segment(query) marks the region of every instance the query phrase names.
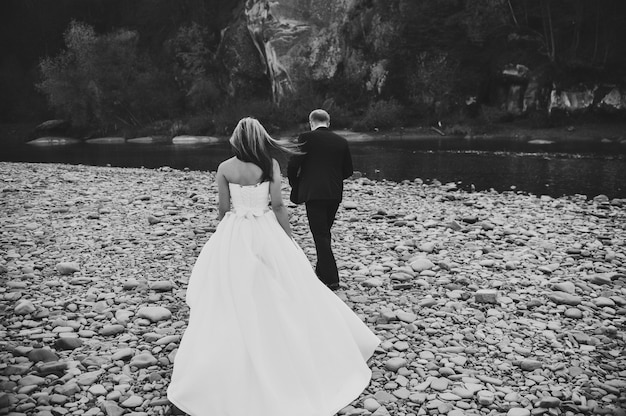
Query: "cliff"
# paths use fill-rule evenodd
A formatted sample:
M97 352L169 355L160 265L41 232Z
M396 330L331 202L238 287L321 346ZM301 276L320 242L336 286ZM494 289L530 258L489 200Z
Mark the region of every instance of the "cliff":
M4 51L0 63L1 111L6 121L42 112L42 97L33 86L40 81L39 63L42 58L63 52L63 38L72 20L89 24L102 36L123 28L137 34L139 51L148 55L152 66L179 88L162 97L164 105L170 105L165 114L192 114L212 111L225 102L253 99L270 99L276 103L304 100L345 109L357 116L381 102L382 108L398 106L406 118L483 117L486 122L535 114L554 117L584 114L605 114L623 116L626 111L626 24L626 3L616 0L599 3L569 0L443 0L238 0L183 0L176 2L157 0L31 1L6 0L0 7L0 45ZM24 25L38 29L23 32Z

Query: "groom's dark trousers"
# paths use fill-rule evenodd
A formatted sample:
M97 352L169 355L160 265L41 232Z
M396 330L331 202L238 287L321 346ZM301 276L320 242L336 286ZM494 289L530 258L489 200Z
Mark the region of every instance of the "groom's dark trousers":
M343 180L352 175L353 167L349 147L346 139L334 133L324 126L315 130L301 134L298 139L304 154L292 157L288 164L288 176L290 184L294 185L297 180L299 185L298 200L305 203L309 225L315 243L317 254L317 261L316 272L320 280L331 288L337 288L339 283L337 267L331 247L331 229L343 194Z
M338 271L334 255L331 246L331 228L334 222L336 213L339 207L340 201L332 200L312 200L305 203L309 225L315 244L317 255L316 273L322 282L331 287L336 287L339 283Z

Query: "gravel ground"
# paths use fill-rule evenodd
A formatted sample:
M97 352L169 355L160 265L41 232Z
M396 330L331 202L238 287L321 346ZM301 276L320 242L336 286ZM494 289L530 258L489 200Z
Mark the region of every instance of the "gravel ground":
M451 184L423 184L419 179L398 183L357 178L346 182L345 199L334 228L334 248L343 282L339 295L384 342L369 363L374 374L370 386L341 415L557 415L626 414L626 331L626 201L598 196L591 200L579 195L557 199L511 192L461 192ZM184 299L187 280L197 253L216 227L216 187L210 172L177 171L166 167L155 170L0 162L0 415L163 415L169 408L166 394L173 358L189 314ZM295 237L314 263L315 253L302 206L290 208Z

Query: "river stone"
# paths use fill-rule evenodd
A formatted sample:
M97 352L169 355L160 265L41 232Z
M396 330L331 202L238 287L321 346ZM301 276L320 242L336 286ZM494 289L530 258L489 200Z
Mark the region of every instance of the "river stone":
M160 292L166 292L171 291L174 289L174 285L172 282L168 281L157 281L159 282L154 282L150 287L152 290Z
M34 350L34 348L29 346L20 345L13 348L12 353L15 355L23 356L27 356L30 352Z
M390 414L388 410L383 406L381 406L372 413L372 416L390 416Z
M564 313L564 316L574 319L581 319L583 315L582 311L577 308L573 307L571 308L567 308Z
M30 371L32 366L32 363L22 363L20 364L12 364L8 366L3 370L2 374L6 376L17 375L24 375Z
M475 292L474 296L477 303L491 303L495 304L497 301L498 291L494 289L480 289Z
M101 409L105 412L107 416L123 416L126 411L120 407L114 402L109 400L107 400L101 404Z
M495 400L495 396L494 393L488 390L482 390L478 392L477 393L477 399L478 403L484 406L488 406L492 404Z
M124 290L132 290L139 286L140 285L139 281L135 278L129 278L124 281L123 286L122 286Z
M509 409L506 415L507 416L530 416L532 412L528 409L524 408L512 408L510 409Z
M400 368L406 366L407 362L407 360L403 358L399 357L395 357L386 361L384 365L387 370L395 372Z
M149 215L148 218L148 223L151 225L157 224L161 222L161 220L155 216L153 215Z
M56 265L56 270L62 275L69 275L80 271L80 267L78 263L74 262L61 262Z
M405 282L410 280L414 277L413 276L405 272L395 272L390 275L390 279L402 282Z
M32 301L24 299L25 300L20 300L18 304L16 305L14 309L14 313L18 315L27 315L32 313L36 311L36 307L34 305Z
M83 386L90 386L94 384L104 373L104 371L102 370L95 370L93 371L87 372L79 375L76 379L76 383Z
M121 403L121 406L125 408L134 408L138 407L142 405L144 401L142 397L135 395L133 395Z
M537 404L537 407L546 408L555 408L560 407L562 401L558 398L549 396L547 397L542 397Z
M149 352L144 352L133 357L130 362L130 365L139 368L144 368L152 366L157 364L158 360Z
M391 310L385 309L380 311L380 314L382 318L388 321L396 320L397 318L397 316L395 312Z
M132 311L124 309L118 309L115 313L115 318L121 325L125 325L127 324L134 313Z
M582 301L580 297L566 292L558 291L553 292L546 294L550 300L557 304L563 304L573 306L579 305Z
M431 381L430 386L433 390L442 391L446 390L448 387L449 382L448 379L439 377Z
M435 264L428 259L426 258L419 258L410 263L410 267L416 272L421 272L425 270L429 270L436 266L435 265Z
M27 289L29 285L27 282L21 282L11 281L6 283L6 287L10 289Z
M363 402L363 406L367 411L372 412L376 411L377 409L381 407L381 404L377 402L374 398L366 398Z
M125 329L124 325L118 324L114 324L110 325L107 325L102 328L99 330L99 334L103 336L109 336L116 335L125 331Z
M93 283L93 279L86 277L75 277L70 280L70 284L75 285L88 285L92 283Z
M394 390L392 394L398 398L402 400L407 400L410 395L410 394L409 390L404 387L401 387L400 389Z
M445 224L445 227L451 229L455 231L461 231L463 227L456 221L452 221Z
M429 295L427 296L418 302L418 306L422 307L423 308L427 308L433 306L437 304L437 300L432 297Z
M454 387L451 391L451 393L463 399L469 399L473 397L475 392L466 388L456 386L458 387ZM482 388L481 386L479 389Z
M405 351L409 349L410 348L410 344L408 342L404 341L398 341L393 344L393 348L399 351Z
M57 393L68 397L78 393L82 390L81 389L77 382L75 380L71 380L65 384L58 386L55 387L54 390Z
M101 384L94 384L88 388L88 390L92 395L97 396L103 396L107 394L107 389Z
M529 371L533 371L537 369L542 368L543 364L541 361L526 359L521 361L520 366L522 370Z
M396 311L395 314L398 320L403 321L401 322L411 323L415 322L417 319L417 315L413 313L402 311Z
M464 222L468 224L474 224L478 222L478 217L474 215L470 215L472 216L466 216L461 219Z
M68 401L69 397L66 396L61 394L55 393L50 396L50 403L58 405L62 405Z
M491 384L493 385L500 386L504 383L501 379L485 375L479 374L475 376L477 377L476 378L485 383ZM470 389L470 383L465 383L466 387Z
M91 355L91 356L86 357L80 361L83 366L88 367L95 367L99 368L106 364L108 364L109 360L108 356L95 355Z
M495 261L490 259L483 259L485 260L481 260L477 263L481 266L486 267L492 267L495 265Z
M467 361L467 357L461 356L454 356L449 358L450 362L451 362L461 367L465 365Z
M123 360L127 360L132 357L134 353L133 349L129 347L130 348L124 348L117 351L111 356L111 360L116 361Z
M38 371L38 374L43 375L54 374L59 375L64 373L68 368L68 363L64 362L52 361L54 362L49 362L41 364L37 367Z
M606 273L601 273L593 275L592 275L590 279L590 282L595 284L598 285L607 285L612 283L612 279L611 276L613 275Z
M443 392L438 395L439 398L445 401L458 401L462 399L461 397L457 395L450 392Z
M614 307L616 306L615 302L611 299L606 297L599 297L594 299L591 301L595 304L594 305L600 308L607 307Z
M23 386L36 386L41 385L46 383L46 379L45 378L34 375L28 375L24 377L23 377L18 381L18 385Z
M379 390L374 393L374 398L379 404L384 405L391 402L395 402L398 400L395 396L388 392L383 390Z
M435 251L436 245L436 243L434 242L427 242L420 244L418 247L419 250L424 252L431 253L434 251Z
M373 277L364 281L362 284L365 287L379 287L383 285L383 281L379 278L375 277Z
M167 320L171 318L171 311L166 308L158 306L147 306L149 307L144 307L139 310L137 314L138 317L147 319L152 322L158 322L163 320Z
M558 282L560 283L555 283L552 287L553 290L558 291L565 292L570 294L574 294L576 288L574 284L570 282Z
M56 349L63 350L73 350L82 346L83 345L83 341L81 339L77 338L60 338L55 341L55 345Z

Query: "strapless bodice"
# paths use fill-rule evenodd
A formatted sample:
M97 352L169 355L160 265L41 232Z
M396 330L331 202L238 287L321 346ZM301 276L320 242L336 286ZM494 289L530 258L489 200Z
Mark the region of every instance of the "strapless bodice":
M269 183L267 180L256 185L242 185L230 183L229 186L233 210L232 208L232 212L238 215L247 215L251 214L255 216L262 215L269 210Z

